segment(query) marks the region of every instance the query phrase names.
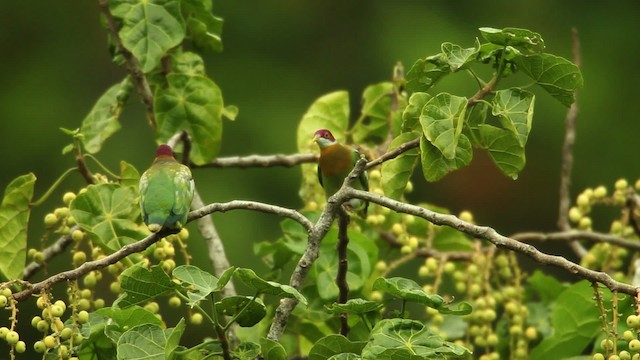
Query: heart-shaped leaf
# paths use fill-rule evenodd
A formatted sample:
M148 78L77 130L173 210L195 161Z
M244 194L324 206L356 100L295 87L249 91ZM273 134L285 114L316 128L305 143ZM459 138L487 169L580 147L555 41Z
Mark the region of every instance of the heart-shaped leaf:
M242 281L246 285L259 294L267 294L279 297L293 297L305 305L307 305L307 301L305 297L292 287L288 285L278 284L280 283L265 280L256 275L256 274L253 270L245 268L236 268L234 275Z
M583 78L580 70L575 64L564 58L550 54L544 53L525 56L516 56L513 61L517 64L518 68L533 79L553 97L567 107L571 105L575 100L575 91L583 86Z
M160 266L152 266L149 270L143 266L138 264L124 270L120 275L120 280L122 293L119 298L115 301L113 306L124 308L144 302L155 298L159 296L173 291L173 284L169 276L164 272Z
M206 298L213 292L218 290L218 279L209 273L204 271L197 267L192 265L182 265L175 268L172 273L173 277L181 281L183 287L188 288L187 295L189 299L188 304L192 307L198 304L198 302Z
M28 224L31 210L30 204L32 199L36 177L32 173L20 176L11 181L5 190L0 209L0 273L4 280L9 280L22 278L24 268L26 259L27 235Z

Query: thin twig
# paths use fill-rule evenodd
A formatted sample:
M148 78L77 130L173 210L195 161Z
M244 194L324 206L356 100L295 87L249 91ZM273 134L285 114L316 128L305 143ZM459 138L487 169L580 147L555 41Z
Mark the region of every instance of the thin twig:
M575 144L576 122L578 114L577 91L575 90L574 95L575 100L570 107L567 113L566 118L565 136L562 151L562 159L560 183L559 196L559 210L557 224L559 229L563 231L567 231L571 229L568 214L571 203L570 194L571 175L573 164L573 149ZM573 56L574 63L580 68L581 63L580 44L577 31L574 27L572 30ZM570 245L575 254L581 258L586 254L586 250L578 241L572 241Z
M514 234L509 237L513 239L522 242L538 241L542 242L547 241L563 241L572 242L581 240L599 243L607 243L633 250L640 251L640 242L626 239L618 236L588 231L579 231L572 230L568 231L565 231L549 233L535 232L523 232Z
M131 75L134 84L140 97L146 108L146 113L148 121L154 130L157 126L153 109L153 96L150 87L138 61L130 51L125 48L119 35L119 31L117 22L111 13L109 7L109 0L98 0L98 4L101 12L105 18L107 27L115 43L116 47L118 53L122 54L128 71Z
M71 235L75 230L79 229L79 225L75 225L70 228L68 234L62 236L52 244L43 250L42 252L44 256L44 261L40 262L33 261L24 267L22 280L27 280L34 275L48 263L50 259L63 252L67 247L67 246L73 242Z
M337 241L338 267L336 277L336 282L339 292L337 302L344 305L347 301L349 296L349 286L347 281L348 263L347 252L349 240L347 231L350 220L349 216L344 209L340 208L338 212L338 237ZM345 312L340 314L340 324L341 322L340 334L344 336L348 335L350 329L348 323L348 314Z
M474 253L469 251L441 251L431 248L420 247L414 250L413 255L417 257L427 258L431 257L439 259L445 259L463 261L468 261L472 259ZM394 234L388 231L379 231L380 237L388 243L392 247L397 248L401 248L404 244L398 240ZM480 251L489 251L485 248Z

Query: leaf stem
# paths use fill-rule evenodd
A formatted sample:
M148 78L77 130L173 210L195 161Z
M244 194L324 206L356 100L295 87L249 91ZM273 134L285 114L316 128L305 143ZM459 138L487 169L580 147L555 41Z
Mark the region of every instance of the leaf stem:
M67 176L78 169L77 167L73 167L66 170L52 185L37 201L31 203L30 206L32 207L36 207L40 205L45 201L48 199L48 198L53 192L62 182Z
M251 300L247 302L241 310L227 321L226 325L222 328L225 333L232 325L240 315L247 310L251 303L255 301L259 294L260 293L256 293Z
M120 179L120 176L117 175L112 172L104 165L94 156L90 154L84 154L83 156L91 159L104 171L110 176L114 178L115 179Z

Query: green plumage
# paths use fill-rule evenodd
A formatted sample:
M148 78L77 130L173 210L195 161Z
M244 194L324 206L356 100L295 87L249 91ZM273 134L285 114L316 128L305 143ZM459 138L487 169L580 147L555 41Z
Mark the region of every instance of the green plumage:
M140 181L140 203L143 220L152 232L156 232L163 228L178 229L182 228L186 223L194 191L194 185L190 169L179 163L171 156L159 154L154 161L150 168L142 174Z

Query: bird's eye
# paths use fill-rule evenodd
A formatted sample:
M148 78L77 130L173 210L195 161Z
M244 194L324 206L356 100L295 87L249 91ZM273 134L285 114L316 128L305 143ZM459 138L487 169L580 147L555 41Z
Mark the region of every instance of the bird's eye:
M324 136L324 138L329 138L329 134L327 133L325 133Z

